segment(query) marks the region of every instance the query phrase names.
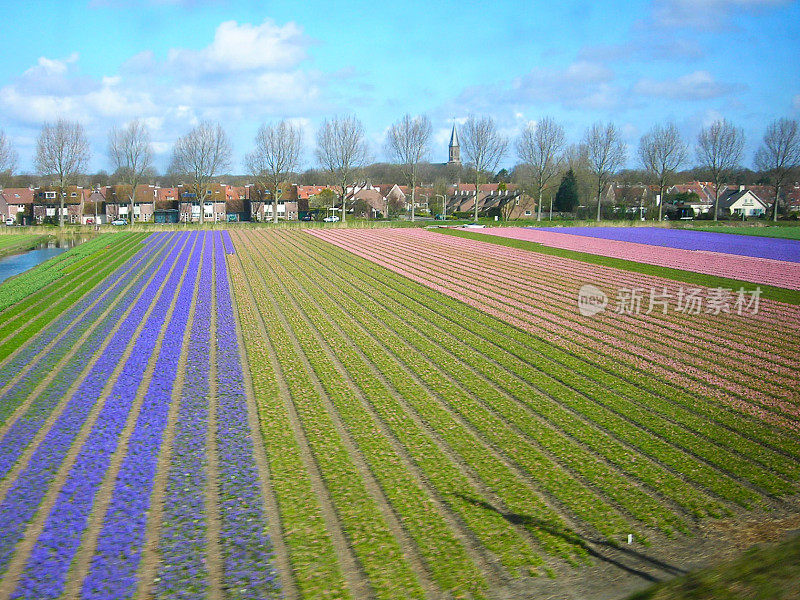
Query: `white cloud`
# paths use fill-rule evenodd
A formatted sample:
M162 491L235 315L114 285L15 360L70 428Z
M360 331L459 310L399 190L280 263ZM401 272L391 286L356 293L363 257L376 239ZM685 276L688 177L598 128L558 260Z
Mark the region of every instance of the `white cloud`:
M174 49L169 52L168 64L184 72L215 73L224 73L261 70L282 71L290 70L307 58L307 48L311 42L304 34L302 28L292 22L279 26L269 19L258 25L238 24L234 21L224 22L217 27L214 39L210 45L198 51L183 49Z
M647 78L640 79L632 88L635 93L643 96L658 97L680 100L705 100L719 97L728 94L734 90L733 86L716 81L708 71L697 71L674 79L658 80Z

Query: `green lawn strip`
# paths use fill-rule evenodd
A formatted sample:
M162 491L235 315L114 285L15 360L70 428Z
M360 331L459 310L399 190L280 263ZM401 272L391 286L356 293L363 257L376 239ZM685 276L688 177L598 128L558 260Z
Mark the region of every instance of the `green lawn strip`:
M800 578L800 536L796 533L787 539L776 544L764 544L753 547L737 557L654 586L629 596L628 600L750 600L754 599L785 600L797 600Z
M350 598L331 538L327 531L320 506L301 456L301 451L292 429L287 411L280 397L275 373L270 367L268 343L260 334L258 324L259 320L245 281L245 277L238 264L231 259L229 266L238 308L259 417L261 431L269 459L270 481L278 502L283 533L289 553L289 561L302 598ZM247 250L237 237L235 241L238 253L247 254ZM262 291L256 285L254 292L257 302L264 302Z
M678 470L687 470L696 477L699 470L706 485L724 489L730 482L717 483L720 473L698 463L695 459L600 407L590 397L586 398L561 382L539 369L534 368L502 348L503 339L489 329L477 335L459 323L444 318L421 304L408 306L408 298L387 284L365 283L351 271L347 280L369 295L368 302L381 304L421 331L430 330L430 336L488 379L514 396L542 419L551 422L567 434L582 442L629 474L663 493L696 515L721 514L722 508L719 503L711 500L663 468L638 459L636 454L602 431L586 426L586 422L567 410L552 398L557 398L580 414L592 407L606 418L597 423L618 436L620 427L630 435L620 437L658 460L666 453L666 464ZM480 398L523 432L536 439L541 427L514 403L489 389L478 393ZM485 358L495 361L506 370L499 369ZM572 455L565 447L559 456ZM579 450L577 460L583 460L584 452Z
M44 288L36 292L24 300L9 307L0 315L2 319L7 321L0 329L0 340L2 340L17 329L20 325L18 318L22 313L29 311L34 312L40 305L50 307L54 297L63 298L65 294L72 294L78 287L82 286L89 280L96 280L98 274L105 276L112 272L139 249L137 240L130 238L128 242L121 244L111 256L110 260L103 260L83 271L76 277L65 281L63 277Z
M54 303L50 303L44 312L38 313L36 317L28 320L25 326L17 330L14 335L4 340L0 347L0 360L4 359L45 327L48 326L94 288L133 254L138 250L133 246L124 254L117 254L104 270L94 274L94 276L84 281Z
M326 411L320 407L320 400L309 375L300 368L300 357L296 355L289 332L283 326L274 307L275 298L260 305L266 328L274 345L297 411L345 531L378 598L422 598L424 594L413 572L405 560L399 545L384 520L374 500L369 494L358 472ZM296 317L290 323L292 331L300 328ZM281 296L279 290L270 290L279 301Z
M622 369L618 361L608 361L607 370L587 360L585 349L571 353L461 303L384 269L364 270L362 260L343 250L335 249L320 241L319 253L336 254L339 264L350 264L360 271L350 279L380 278L393 293L399 292L417 301L419 307L426 308L444 316L457 315L452 320L457 335L459 328L474 329L477 337L491 339L531 365L539 365L544 358L549 363L543 369L549 373L558 372L563 383L577 388L596 400L609 404L609 387L651 409L660 410L667 419L675 418L695 431L723 442L729 447L750 455L768 466L795 478L800 470L783 456L730 431L729 427L765 442L781 442L776 446L797 456L800 446L793 439L776 435L775 430L758 421L745 419L733 412L723 411L699 401L697 397L638 374L627 374L628 380L614 376L614 370ZM647 419L640 407L627 400L617 399L612 407L627 415L648 427L659 420ZM689 434L686 438L690 452L697 446L696 434ZM724 427L702 416L718 417L725 423ZM751 493L745 491L744 501L753 501ZM711 448L710 458L718 459L717 450ZM668 400L680 399L685 407ZM697 415L698 408L702 409L702 415ZM649 392L640 388L651 387Z
M292 320L295 333L308 359L340 416L344 422L403 524L417 545L437 584L443 589L457 595L479 593L486 585L461 543L451 533L446 522L424 492L416 483L371 416L345 382L315 338L312 330L302 318L298 319L297 309L288 302L289 298L280 293L278 303L284 314ZM311 301L296 289L291 289L292 282L276 281L266 270L262 270L272 290L283 284L295 301L302 302L305 312L316 313ZM351 349L336 344L337 333L330 327L323 327L325 341L340 350L349 351L351 360L358 357ZM325 326L324 316L318 313L314 323ZM325 410L321 403L315 410Z
M550 247L536 242L520 240L456 229L434 229L436 232L509 247L577 260L582 262L600 265L713 288L718 287L736 290L740 288L752 289L755 284L760 288L762 298L796 305L800 303L800 291L709 275L621 259Z
M606 336L612 336L624 344L648 349L654 355L647 358L665 369L693 379L710 388L716 388L748 402L756 402L764 408L785 418L795 415L794 407L786 408L777 405L772 399L778 399L780 403L786 404L786 389L761 383L750 376L733 382L726 387L724 378L718 376L716 381L708 381L704 374L709 373L716 375L719 370L715 364L703 366L702 359L694 359L701 364L683 370L662 359L670 357L664 354L664 338L655 338L642 331L642 336L632 341L624 328L593 323L588 327L574 315L574 305L568 310L544 303L540 308L547 313L545 320L575 332L578 338L587 338L594 347L602 348L609 345ZM536 321L534 311L526 305L528 288L511 283L501 292L496 291L496 281L473 268L468 275L475 275L467 282L462 282L463 293L481 302L487 302L499 310L522 313L521 319ZM417 267L426 279L435 281L439 277L430 260L420 257L420 263ZM699 352L691 349L675 349L684 354L707 355L707 350ZM764 394L772 398L757 399L750 396ZM458 262L452 260L449 266L457 268ZM748 389L734 391L734 387L742 386ZM623 351L613 344L613 349L618 353ZM501 267L497 273L507 273Z
M106 234L74 247L67 251L15 277L11 278L0 284L0 311L31 295L64 275L67 267L93 253L104 248L109 244L117 244L124 239L121 234L112 235Z
M721 226L704 226L680 227L676 229L685 229L709 232L762 237L776 238L796 240L800 240L800 226L795 225L741 226L719 225Z
M401 359L424 383L482 434L486 438L505 450L516 461L522 465L540 485L581 518L612 539L616 536L621 540L630 529L630 525L613 511L608 504L519 436L456 385L442 377L441 373L431 367L429 356L435 356L437 351L435 344L421 338L415 340L418 347L408 343L397 333L406 328L402 322L380 306L370 304L369 314L360 310L361 302L343 296L334 290L330 290L343 306L352 306L352 311L358 311L360 322L369 328L370 332ZM464 388L471 389L481 384L473 374L463 372L455 375L465 383ZM452 419L443 408L435 407L440 421ZM586 470L601 480L604 475L595 471L589 466ZM393 327L386 328L386 323L392 323Z

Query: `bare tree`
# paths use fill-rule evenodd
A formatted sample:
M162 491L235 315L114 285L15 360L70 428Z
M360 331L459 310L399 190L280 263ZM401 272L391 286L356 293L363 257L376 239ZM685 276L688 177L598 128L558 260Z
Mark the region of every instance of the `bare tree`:
M659 188L659 222L663 219L664 192L670 180L680 166L687 159L687 146L683 140L676 126L670 122L664 126L655 125L649 132L642 136L639 147L639 157L643 167L656 178Z
M529 123L518 138L516 146L518 154L523 163L528 166L532 177L534 190L538 197L537 221L541 221L541 210L543 193L560 169L565 142L565 136L563 127L550 117L544 117L536 123Z
M713 123L708 127L702 129L698 136L696 151L698 161L710 172L714 186L714 221L718 220L719 187L730 172L737 167L741 159L744 142L744 132L724 119Z
M298 168L302 147L302 129L299 125L295 126L285 119L276 124L268 125L262 125L259 129L255 139L255 150L246 156L245 162L249 171L262 186L271 191L273 202L273 215L274 223L278 223L278 204L282 191L280 187L281 182L286 180Z
M131 186L129 199L130 207L129 214L130 226L133 226L134 203L137 187L146 174L152 167L153 155L150 136L149 132L145 124L138 120L134 120L123 129L113 128L110 133L108 151L111 162L117 176L125 183Z
M320 164L328 173L333 182L341 186L342 214L342 222L346 222L346 207L345 202L347 186L356 173L368 161L368 148L366 143L363 124L353 115L345 117L336 117L331 120L325 120L317 133L317 140L316 157Z
M54 177L57 182L60 204L60 211L59 224L63 228L64 220L64 200L66 193L66 188L87 165L90 155L89 146L81 123L59 119L54 123L44 122L37 144L37 150L35 162L37 170L40 174Z
M612 175L624 165L626 158L626 147L613 123L604 124L598 121L587 130L584 139L589 167L596 178L597 188L597 221L601 220L601 200L603 188L610 182Z
M16 167L17 155L10 140L6 136L3 130L0 128L0 176L11 175Z
M393 125L387 134L387 151L392 158L402 165L403 172L410 182L411 188L411 221L415 221L415 196L418 164L425 159L429 152L429 144L432 133L432 126L428 117L424 115L413 117L406 113L401 120Z
M192 187L200 203L200 223L204 222L204 205L206 197L209 193L214 177L230 166L231 147L226 134L220 125L204 121L184 136L179 138L175 143L170 171L174 173L190 177Z
M481 178L485 172L494 172L500 161L506 153L508 146L508 140L498 132L494 120L490 117L477 118L470 114L462 131L462 147L466 158L475 170L475 182L476 190L474 212L474 220L478 221L478 204Z
M800 165L800 135L797 121L782 118L771 123L764 135L763 144L758 150L755 156L755 166L757 170L769 173L774 182L775 191L773 206L773 221L777 221L779 196L779 192L785 180L792 170Z

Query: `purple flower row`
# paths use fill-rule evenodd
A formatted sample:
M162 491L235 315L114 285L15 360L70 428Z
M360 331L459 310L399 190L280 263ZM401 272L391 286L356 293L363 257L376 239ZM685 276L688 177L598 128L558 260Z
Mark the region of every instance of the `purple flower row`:
M201 261L199 286L197 291L195 312L190 333L186 370L172 450L172 463L168 474L159 547L161 561L157 577L155 598L201 598L205 596L209 586L206 563L206 534L207 528L205 495L208 478L206 453L207 449L208 409L210 386L210 336L212 301L211 293L212 281L211 239L208 233L204 233L205 252Z
M178 294L176 305L159 352L152 381L148 389L128 447L128 452L120 468L110 506L106 515L88 575L83 584L81 598L105 600L128 598L134 593L137 585L136 573L139 565L158 458L164 431L167 423L173 389L178 370L184 334L188 321L189 311L194 293L204 236L194 232L189 243L194 246L184 281Z
M225 253L229 255L235 254L235 248L232 241L230 234L228 230L224 230L222 233L222 240L225 249Z
M651 245L689 250L699 250L794 262L800 262L800 241L795 240L713 232L647 227L553 227L540 229L552 232Z
M155 298L159 287L166 277L170 266L178 257L180 248L176 245L117 332L104 353L84 380L31 458L29 464L13 484L8 494L0 506L0 572L5 570L12 551L38 507L65 456L121 358L145 312ZM45 532L39 539L27 568L37 571L38 586L34 589L27 588L32 579L27 578L17 595L28 594L40 598L51 597L63 584L63 573L49 567L48 558L64 559L58 552L62 547L58 540L69 542L79 535L75 520L66 522L56 531L46 527ZM114 389L87 442L94 442L96 449L91 452L82 452L77 464L85 461L96 469L104 457L95 443L113 444L115 440L103 435L109 421L109 414L120 410L120 389ZM58 499L64 504L57 504L53 513L64 511L69 512L73 505L62 489ZM74 487L68 491L80 492L90 474L88 470L79 478L69 478ZM161 317L157 313L152 317L157 321ZM63 516L77 516L74 512Z
M102 313L108 305L135 274L137 265L145 264L159 246L145 246L104 280L89 294L41 332L33 342L24 348L10 361L0 367L0 381L7 381L32 363L47 345L69 327L65 336L70 339L60 341L46 356L40 357L36 366L29 370L29 375L38 378L35 384L27 384L22 391L24 397L48 374L50 369L73 345L95 319L97 314ZM4 407L17 407L15 402L8 399L7 395L10 391L0 399L0 420L6 417ZM70 323L81 313L102 297L102 302L70 327ZM155 236L160 239L163 234L159 234Z
M43 393L37 396L29 408L9 429L0 441L0 479L5 477L56 406L66 395L69 388L106 338L110 329L121 317L139 290L134 285L120 300L104 322L98 325L95 330L78 350L73 359L59 371ZM100 313L107 309L133 276L132 271L117 283L93 310L72 327L51 351L39 360L16 384L0 397L0 404L15 406L29 397L32 392L66 353L70 351ZM154 265L141 278L145 282L158 266Z
M272 545L266 532L268 525L258 480L245 396L245 389L237 339L236 326L222 245L218 242L215 246L217 321L216 349L217 354L218 424L217 432L219 453L221 530L225 590L227 597L246 599L280 597L280 589L278 577L272 562Z

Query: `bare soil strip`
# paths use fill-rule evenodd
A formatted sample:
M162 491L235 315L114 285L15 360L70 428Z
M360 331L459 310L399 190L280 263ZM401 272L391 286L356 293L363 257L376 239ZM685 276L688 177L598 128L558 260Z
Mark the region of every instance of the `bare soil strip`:
M10 597L27 563L31 551L43 530L47 518L54 507L60 491L83 445L88 437L118 378L133 350L135 342L153 311L155 302L148 308L142 320L137 327L123 355L103 389L101 395L71 446L37 512L35 517L28 525L25 535L16 548L9 566L0 583L0 600L5 600ZM168 278L164 278L157 292L157 296L163 292ZM177 267L177 254L176 261L170 269L170 273Z
M276 495L270 484L270 468L258 420L258 414L250 371L250 364L238 315L237 299L234 291L232 278L226 267L233 311L235 316L237 341L239 349L241 366L245 385L248 420L252 438L255 461L259 477L259 483L265 504L265 511L269 520L269 532L274 551L274 560L281 583L282 592L286 600L299 600L300 594L292 574L289 552L283 536L283 529ZM230 268L237 268L235 257L226 255Z
M318 501L327 531L331 538L348 587L356 598L369 598L374 595L348 541L309 444L301 425L279 362L263 322L263 315L257 310L260 334L268 350L270 358L270 367L276 375L280 395L286 409L293 433L300 449L302 459ZM249 244L239 244L239 248L244 248L244 252L236 252L241 265L243 253L251 263L256 266ZM253 306L258 307L250 282L245 279ZM262 278L261 285L265 285Z
M138 390L124 429L120 435L118 445L112 457L102 484L97 493L80 546L77 552L65 585L64 596L70 598L79 596L83 581L88 573L105 517L112 498L119 470L123 460L128 451L130 438L134 430L141 407L154 373L159 353L159 349L167 332L167 327L170 322L175 309L178 296L187 274L190 261L186 260L182 267L176 264L176 269L182 269L180 279L172 292L172 298L166 314L155 317L163 319L153 351L149 359L142 381ZM169 280L170 273L164 279Z

